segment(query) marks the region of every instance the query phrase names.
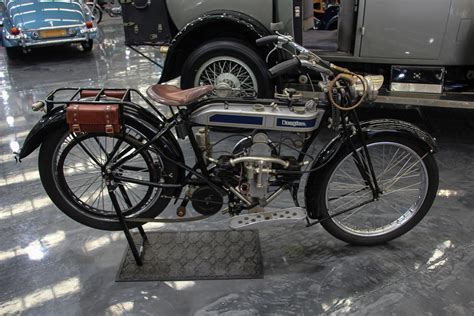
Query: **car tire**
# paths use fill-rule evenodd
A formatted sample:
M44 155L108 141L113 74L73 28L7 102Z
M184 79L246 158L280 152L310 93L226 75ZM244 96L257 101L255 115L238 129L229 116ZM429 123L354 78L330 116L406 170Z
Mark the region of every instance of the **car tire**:
M228 85L232 88L247 89L251 89L250 86L256 85L256 91L259 98L271 97L273 93L272 85L272 81L268 74L268 68L265 62L254 49L241 42L230 40L219 40L210 42L204 44L191 53L183 65L181 77L181 87L185 89L190 88L204 84L211 84L215 85L224 84ZM200 80L207 69L211 69L212 65L229 63L229 73L214 73L213 81L206 79L203 81ZM243 77L237 78L230 69L235 66L240 67L244 74L247 73L248 77Z
M93 48L93 40L91 39L85 42L81 43L82 48L84 52L90 52Z
M9 59L15 59L19 58L22 54L23 53L20 47L6 47L6 52Z

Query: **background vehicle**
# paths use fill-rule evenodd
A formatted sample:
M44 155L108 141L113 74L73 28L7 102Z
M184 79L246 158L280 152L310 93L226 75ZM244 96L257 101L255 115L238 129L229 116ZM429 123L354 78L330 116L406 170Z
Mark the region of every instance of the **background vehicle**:
M322 30L333 30L337 29L338 21L340 6L340 0L313 0L313 8L315 23L315 29ZM304 9L305 15L312 9L309 6L309 2L305 2L305 7ZM311 29L311 24L307 28L305 24L305 28ZM305 21L306 24L310 21Z
M325 58L363 72L382 74L388 79L379 102L466 107L472 107L472 81L474 77L474 42L471 21L474 16L474 9L471 1L461 0L398 0L341 0L337 31L313 30L313 11L304 8L313 8L313 0L259 0L257 6L254 0L231 1L189 0L153 0L146 9L135 9L132 5L123 4L126 40L130 44L144 44L167 45L169 48L161 80L166 81L182 75L182 87L188 87L211 82L235 88L254 86L262 97L273 93L268 85L264 66L267 50L255 47L254 40L275 30L293 35L296 40ZM301 90L311 90L311 86L302 74L295 73L286 77L281 84L294 86ZM271 61L275 63L285 58L282 56ZM218 72L213 73L215 65Z
M79 0L60 1L0 0L0 9L3 19L3 27L1 37L1 43L5 47L9 57L13 58L33 47L43 46L58 45L72 43L80 43L84 51L90 51L93 46L93 40L96 36L97 30L96 25L93 21L91 10Z
M91 10L94 17L94 19L96 23L100 23L102 20L104 10L110 17L117 17L121 15L121 6L114 0L103 0L101 1L95 0L91 2L87 2L87 4Z

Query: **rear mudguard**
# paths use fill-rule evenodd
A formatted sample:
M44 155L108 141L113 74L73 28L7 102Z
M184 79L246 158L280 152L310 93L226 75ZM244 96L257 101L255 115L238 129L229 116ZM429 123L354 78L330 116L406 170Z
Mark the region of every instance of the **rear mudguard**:
M434 153L438 151L438 148L435 139L430 135L416 126L410 123L402 121L389 119L382 119L378 120L374 120L360 123L367 141L377 136L401 136L413 140L419 144L429 152ZM311 167L313 169L323 165L328 162L328 160L335 156L341 149L348 145L348 141L343 139L342 135L339 135L333 139L321 150ZM318 181L326 171L326 166L310 174L305 189L305 202L308 203L309 189L313 184L314 181ZM321 219L321 215L319 211L315 214L308 214L311 219ZM312 144L306 144L306 151ZM327 167L331 167L329 163Z
M28 135L20 151L17 156L20 160L28 156L44 142L48 140L48 135L59 128L67 128L66 115L66 111L65 107L56 107L41 118L39 122L34 126ZM127 117L127 120L133 120L137 121L153 135L158 133L160 129L161 120L155 115L143 108L133 104L128 104L124 106L123 115ZM164 154L176 161L184 163L184 156L180 147L176 139L170 131L157 141ZM177 179L177 183L183 183L185 175L184 170L180 169Z

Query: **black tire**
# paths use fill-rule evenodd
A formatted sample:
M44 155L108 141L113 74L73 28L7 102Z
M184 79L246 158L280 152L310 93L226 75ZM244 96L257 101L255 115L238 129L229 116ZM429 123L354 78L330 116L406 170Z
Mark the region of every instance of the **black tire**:
M99 4L97 4L93 7L94 2L87 2L87 4L89 7L91 11L94 18L94 21L98 24L102 21L103 15L103 11Z
M85 42L82 42L81 45L84 53L85 51L86 53L92 51L93 47L93 40L91 39Z
M122 230L121 226L115 214L110 211L106 214L102 214L98 212L92 212L81 200L74 196L69 187L64 185L61 168L57 168L57 163L60 158L60 154L56 155L57 149L63 142L66 136L70 134L68 128L64 127L57 130L48 136L47 140L42 144L39 155L39 171L41 180L46 192L56 206L69 217L78 222L87 226L102 230L113 231ZM164 195L169 196L174 194L173 189L163 189L159 194L155 195L151 201L145 206L142 205L128 209L124 214L128 218L154 218L160 214L166 207L171 199L160 197ZM141 128L139 124L132 121L127 123L134 129L148 139L155 135L149 135L148 130ZM163 160L163 169L167 172L178 174L177 167ZM127 225L131 228L143 225L143 223L131 223Z
M433 154L429 154L424 157L423 161L426 171L428 180L426 194L421 206L412 217L393 230L383 234L374 236L361 236L350 232L346 229L341 228L335 221L337 217L325 220L321 223L325 230L335 237L350 244L362 246L370 246L382 244L394 239L408 232L420 222L430 209L435 199L437 193L439 181L438 167ZM326 194L330 179L338 166L352 153L348 146L344 146L336 155L329 164L320 172L316 174L312 174L308 180L307 199L307 206L310 214L319 214L318 218L321 219L327 218L330 214L327 207ZM396 143L403 145L409 148L417 154L421 158L427 153L427 149L418 142L411 139L403 138L399 136L376 136L368 142L368 145L372 144L385 142ZM356 145L357 149L362 148L360 144Z
M196 86L196 76L198 71L205 63L214 58L229 56L243 63L248 67L255 77L258 88L258 96L262 98L273 96L272 81L268 74L268 67L264 61L255 50L241 42L229 40L218 40L210 42L204 44L191 53L183 65L181 77L181 84L182 88L191 88Z
M23 53L21 48L19 47L5 47L8 58L12 60L19 58Z

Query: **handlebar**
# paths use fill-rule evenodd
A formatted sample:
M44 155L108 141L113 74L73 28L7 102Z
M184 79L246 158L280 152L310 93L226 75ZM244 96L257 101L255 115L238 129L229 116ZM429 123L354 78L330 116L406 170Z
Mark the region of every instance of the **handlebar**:
M263 37L262 37L256 40L256 45L259 46L263 46L271 44L277 44L279 36L277 35L271 35Z
M285 73L288 73L289 71L298 67L301 65L300 61L297 57L293 57L293 58L280 63L269 69L270 76L273 78Z
M330 103L341 110L352 110L359 106L366 98L371 101L375 100L379 90L383 83L383 77L377 76L367 76L363 77L354 73L348 69L337 66L327 61L322 59L317 55L295 42L291 36L278 34L276 35L269 35L256 40L257 46L261 46L273 44L275 46L269 53L267 57L267 61L271 53L278 49L281 49L294 56L290 59L282 62L269 69L269 75L273 78L286 73L299 67L310 69L325 75L321 77L327 85L327 89ZM347 88L351 89L352 93L360 96L357 102L349 105L339 105L333 97L333 90L337 83L345 80ZM293 48L295 52L288 50L288 47Z
M270 69L270 73L272 77L273 77L288 71L291 68L302 65L305 67L327 74L333 74L333 69L331 63L322 59L317 55L295 42L291 36L285 35L269 35L256 40L256 46L263 46L272 44L277 45L281 48L282 45L287 45L293 48L297 53L297 55L303 55L296 59L296 61L292 59L287 63L286 61L281 63ZM308 57L313 62L304 62Z

